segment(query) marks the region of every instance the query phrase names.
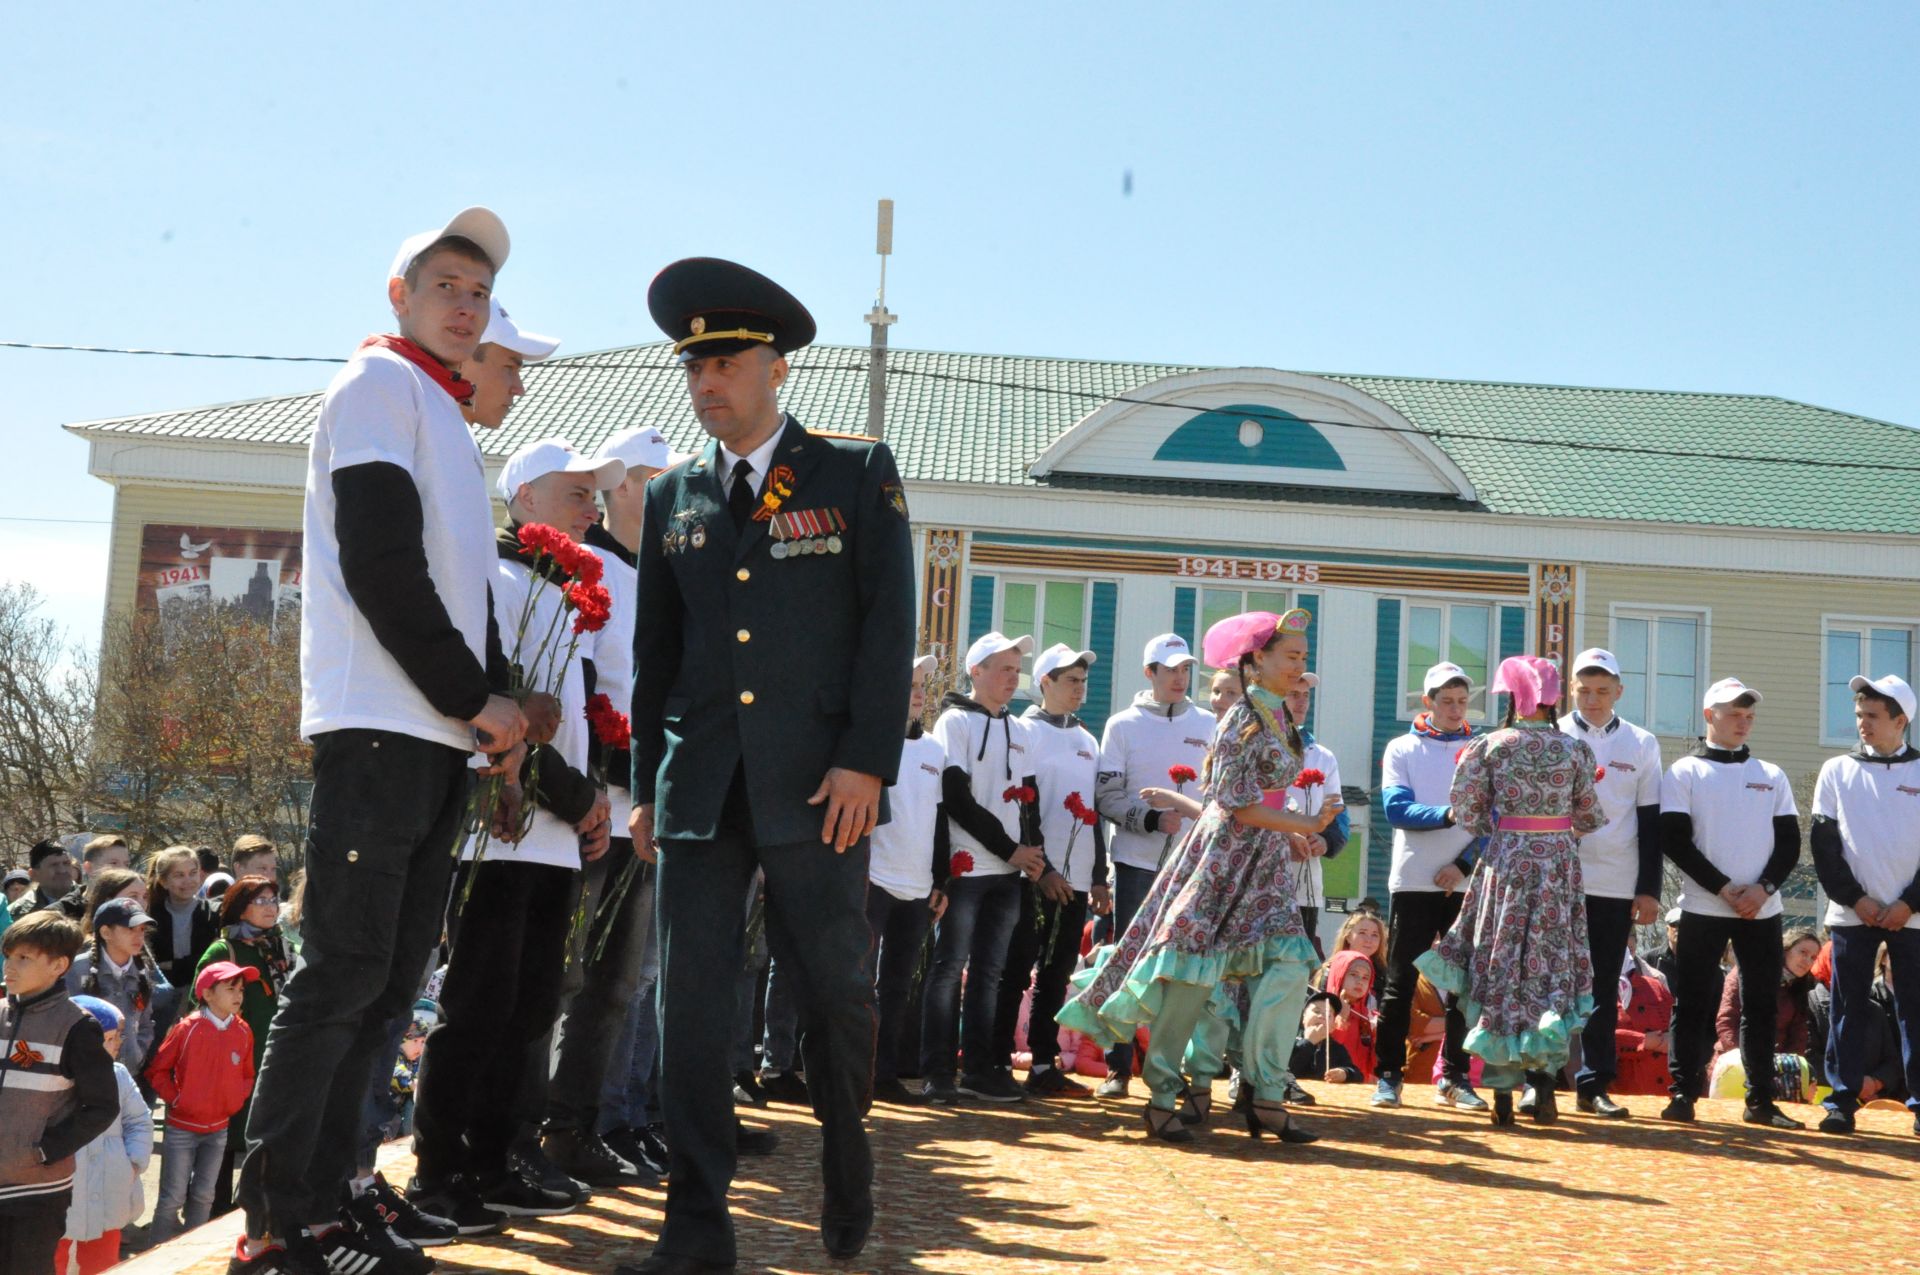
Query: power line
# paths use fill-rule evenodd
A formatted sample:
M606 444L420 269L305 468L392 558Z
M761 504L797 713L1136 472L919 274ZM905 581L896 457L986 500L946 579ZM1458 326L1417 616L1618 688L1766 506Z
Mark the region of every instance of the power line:
M1422 437L1437 442L1452 440L1559 449L1573 452L1795 466L1805 469L1920 473L1920 464L1769 455L1712 450L1689 450L1575 439L1520 436L1440 427L1399 426L1308 417L1257 408L1236 413L1247 419L1278 423L1295 422L1324 427ZM1192 413L1193 406L1128 395L1033 384L904 367L890 361L886 374L1104 403L1124 403ZM166 350L0 341L0 348L200 359L327 364L345 364L347 358ZM527 369L540 375L563 370L630 370L660 373L673 371L671 365L627 362L595 362L580 358L556 360ZM864 363L807 363L802 372L837 372L866 375L868 368ZM895 354L926 353L899 348Z
M55 518L9 515L0 515L0 521L54 524L87 525L111 525L111 519L89 519Z

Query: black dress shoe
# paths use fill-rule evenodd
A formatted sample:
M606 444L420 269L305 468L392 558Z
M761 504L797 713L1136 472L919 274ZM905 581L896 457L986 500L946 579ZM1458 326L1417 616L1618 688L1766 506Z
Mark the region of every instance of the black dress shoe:
M682 1255L655 1253L638 1265L621 1265L616 1268L615 1275L705 1275L736 1270L736 1264L707 1261Z
M752 1156L756 1157L771 1155L778 1146L779 1139L777 1134L771 1130L760 1130L750 1129L736 1122L736 1154L740 1156Z
M847 1259L857 1256L862 1250L870 1233L874 1215L871 1195L849 1212L829 1214L823 1210L820 1229L823 1245L830 1256L837 1259Z
M1626 1108L1616 1103L1605 1093L1590 1095L1579 1095L1576 1100L1577 1110L1584 1114L1593 1115L1606 1119L1627 1119L1631 1113Z
M755 1107L764 1107L769 1104L767 1096L754 1072L749 1070L736 1073L733 1078L735 1105L749 1105Z
M809 1091L805 1082L795 1071L788 1070L760 1077L759 1086L766 1099L773 1102L804 1106L810 1105Z

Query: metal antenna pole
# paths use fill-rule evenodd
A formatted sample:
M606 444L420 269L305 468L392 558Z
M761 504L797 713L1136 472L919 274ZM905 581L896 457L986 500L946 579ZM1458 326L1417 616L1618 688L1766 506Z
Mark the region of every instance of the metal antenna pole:
M887 328L899 318L887 310L885 304L886 264L892 248L893 200L881 199L878 204L876 251L881 259L880 282L875 304L865 317L871 328L869 371L869 396L867 433L875 439L883 439L886 389Z

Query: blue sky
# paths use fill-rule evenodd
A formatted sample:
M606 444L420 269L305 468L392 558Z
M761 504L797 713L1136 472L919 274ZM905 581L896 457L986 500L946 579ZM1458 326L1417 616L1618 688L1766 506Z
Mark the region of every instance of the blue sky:
M873 201L898 202L890 280L895 345L922 348L1776 394L1920 425L1914 349L1920 330L1920 96L1920 9L1907 5L1153 5L1115 4L462 6L416 19L401 5L92 5L78 18L41 5L13 16L0 98L0 340L333 355L386 324L382 276L398 240L476 202L501 212L515 240L498 292L519 319L577 351L654 339L643 294L660 264L695 252L738 258L780 279L811 306L827 341L862 341L875 280ZM79 639L98 631L111 497L61 423L316 388L326 369L0 350L0 422L15 476L0 529L0 578L32 580Z

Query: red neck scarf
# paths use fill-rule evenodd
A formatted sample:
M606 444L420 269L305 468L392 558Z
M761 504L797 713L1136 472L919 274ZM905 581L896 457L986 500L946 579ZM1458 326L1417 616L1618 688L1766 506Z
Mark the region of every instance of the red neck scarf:
M470 405L475 387L446 366L420 345L406 338L392 334L376 334L365 339L358 348L378 347L400 355L425 371L432 380L458 402Z

